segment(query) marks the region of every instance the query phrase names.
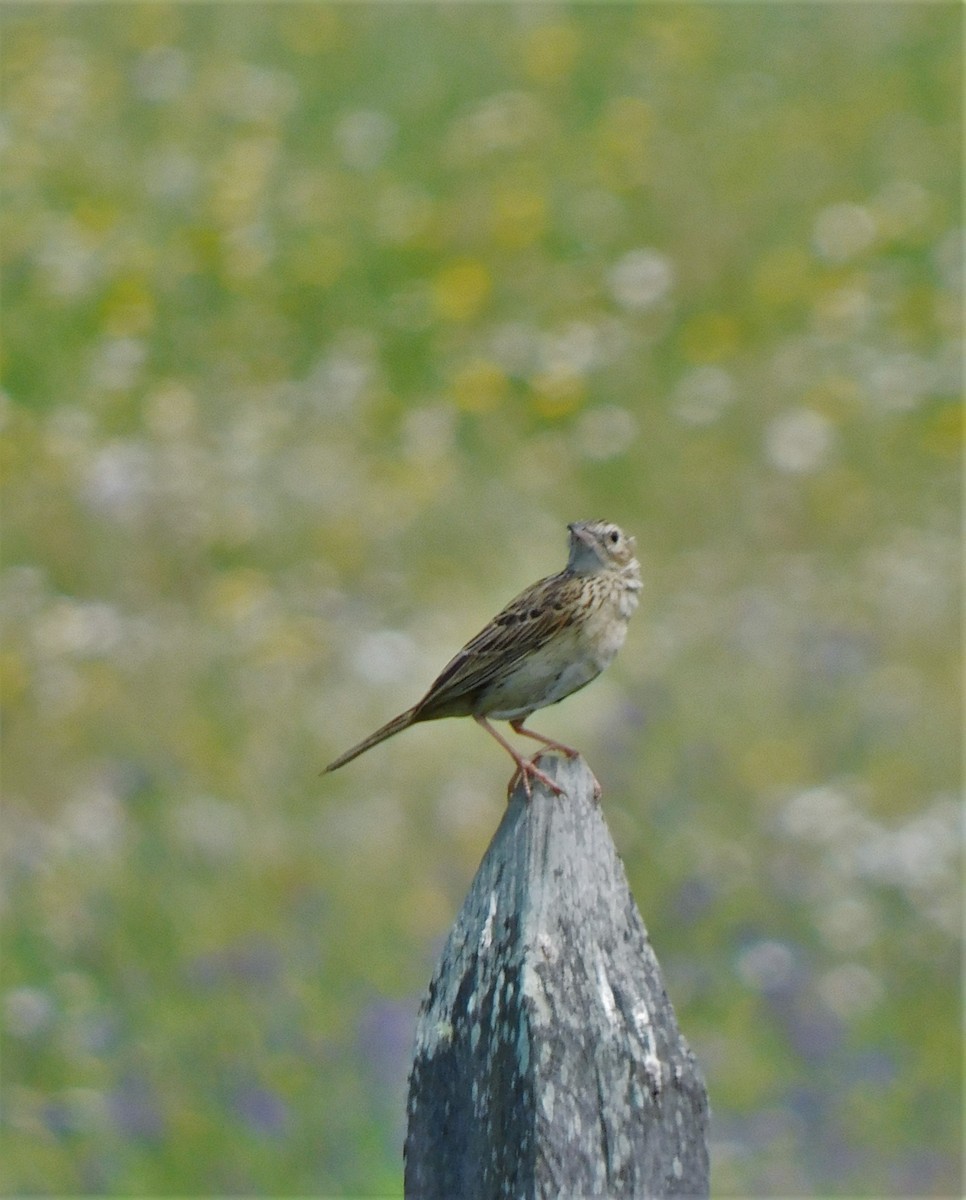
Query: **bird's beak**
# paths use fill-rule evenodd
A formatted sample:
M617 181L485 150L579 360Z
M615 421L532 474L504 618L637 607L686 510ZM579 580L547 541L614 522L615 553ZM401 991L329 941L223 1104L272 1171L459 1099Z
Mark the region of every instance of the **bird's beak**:
M586 546L593 547L593 539L589 532L578 523L575 522L568 524L568 529L571 534Z

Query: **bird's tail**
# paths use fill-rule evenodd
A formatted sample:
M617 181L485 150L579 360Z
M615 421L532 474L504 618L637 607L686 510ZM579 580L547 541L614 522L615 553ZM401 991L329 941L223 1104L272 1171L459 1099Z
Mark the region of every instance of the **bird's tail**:
M408 727L414 722L416 711L416 705L399 715L377 730L361 742L340 756L323 769L322 774L331 772L341 767L374 746Z

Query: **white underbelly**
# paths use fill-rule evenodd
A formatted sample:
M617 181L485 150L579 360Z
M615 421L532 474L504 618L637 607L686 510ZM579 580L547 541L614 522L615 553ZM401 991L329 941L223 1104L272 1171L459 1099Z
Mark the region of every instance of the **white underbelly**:
M529 656L487 696L486 714L498 720L514 720L525 716L539 708L554 704L591 681L608 665L624 642L626 634L626 621L611 619L597 628L592 616L579 634L574 631L566 641L555 639Z

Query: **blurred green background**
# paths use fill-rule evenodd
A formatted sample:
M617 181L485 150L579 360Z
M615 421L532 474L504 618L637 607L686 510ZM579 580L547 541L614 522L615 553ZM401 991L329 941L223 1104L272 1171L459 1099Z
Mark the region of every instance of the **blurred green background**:
M637 534L647 585L623 655L607 675L537 724L586 753L683 1027L707 1075L713 1111L713 1184L716 1195L960 1195L959 540L962 9L956 4L502 5L20 5L2 5L4 840L0 1185L4 1193L400 1195L405 1088L415 1012L443 940L502 812L510 761L468 721L419 727L325 780L323 763L420 696L443 662L514 593L564 563L567 521L601 515Z

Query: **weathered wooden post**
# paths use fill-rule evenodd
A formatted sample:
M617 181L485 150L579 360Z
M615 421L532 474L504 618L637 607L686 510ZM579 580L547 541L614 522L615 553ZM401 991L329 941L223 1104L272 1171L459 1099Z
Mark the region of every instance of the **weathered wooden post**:
M529 803L518 785L450 935L420 1011L410 1083L405 1161L405 1196L411 1200L490 1200L496 1198L708 1196L707 1095L698 1067L678 1028L658 964L595 795L593 778L583 760L544 758L540 766L567 789L563 798L537 786Z

